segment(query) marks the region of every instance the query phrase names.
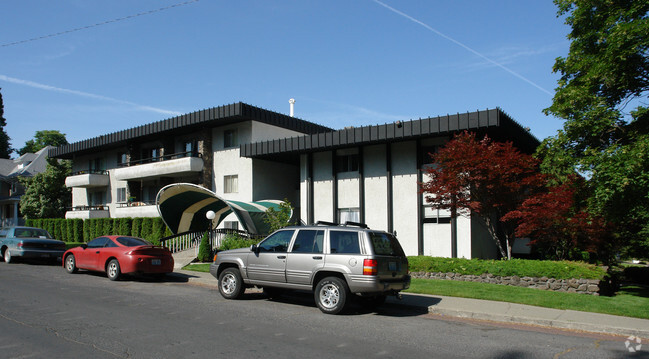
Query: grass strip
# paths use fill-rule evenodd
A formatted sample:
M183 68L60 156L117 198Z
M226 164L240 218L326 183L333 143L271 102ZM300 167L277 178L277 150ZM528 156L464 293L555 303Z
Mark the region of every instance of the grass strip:
M211 263L196 263L194 264L190 264L182 268L184 270L188 270L192 271L209 273L209 267Z
M516 303L557 309L581 311L649 319L649 288L638 286L624 286L612 297L587 295L583 294L547 291L536 289L483 283L425 279L419 279L413 278L410 289L406 291L412 293L468 298Z

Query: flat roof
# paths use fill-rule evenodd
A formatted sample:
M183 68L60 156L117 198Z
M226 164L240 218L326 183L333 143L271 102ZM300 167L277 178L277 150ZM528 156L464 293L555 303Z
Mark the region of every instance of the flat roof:
M244 121L252 120L308 134L313 134L331 131L331 128L323 126L297 118L253 106L242 102L225 105L186 114L144 125L84 140L50 149L48 155L52 158L70 159L75 155L79 155L116 148L134 142L142 142L159 138L159 136L173 133L175 135L193 132L201 128L221 126Z
M519 150L528 153L534 152L540 141L525 128L500 109L496 108L479 111L405 121L399 121L387 124L345 128L345 129L288 138L258 142L240 145L240 152L242 157L261 158L288 161L295 161L294 157L300 153L314 152L365 145L384 143L437 136L450 135L465 130L473 131L482 134L488 134L490 138L496 141L512 141Z

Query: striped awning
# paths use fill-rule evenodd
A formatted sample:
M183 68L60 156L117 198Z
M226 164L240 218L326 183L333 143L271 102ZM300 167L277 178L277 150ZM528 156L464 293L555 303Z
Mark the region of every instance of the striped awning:
M172 233L176 234L191 231L203 231L208 229L211 221L206 217L206 213L211 210L215 213L215 217L211 224L214 229L230 214L234 213L245 230L254 234L267 234L270 226L264 221L265 212L270 208L278 209L282 201L276 200L266 200L255 202L248 202L225 200L206 188L191 183L179 183L166 186L157 193L156 203L160 215Z

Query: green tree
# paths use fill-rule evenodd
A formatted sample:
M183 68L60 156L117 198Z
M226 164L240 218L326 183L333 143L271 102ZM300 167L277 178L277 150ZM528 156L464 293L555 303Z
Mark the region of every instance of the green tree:
M21 178L20 180L25 188L25 194L21 197L20 204L20 208L22 215L26 218L63 218L68 207L71 207L71 190L65 186L65 179L71 171L71 163L68 161L58 161L54 159L48 159L46 170L31 177Z
M208 231L203 234L200 244L197 259L201 262L207 262L211 261L211 249L209 241L209 231Z
M19 155L23 155L26 153L34 153L38 151L47 146L55 146L55 147L68 144L66 137L66 135L57 130L43 130L39 131L36 131L34 138L26 142L24 147L18 150Z
M630 246L645 252L648 248L649 226L649 111L646 106L649 90L649 17L649 0L555 0L559 16L566 16L566 23L572 28L568 38L571 42L569 54L556 60L553 71L561 74L552 105L543 111L548 115L554 115L565 120L564 127L556 136L546 139L537 153L543 160L542 171L565 178L576 170L588 179L589 192L588 205L591 212L604 217L617 227L617 237L631 240Z
M6 120L4 117L4 108L2 95L0 92L0 158L8 159L12 150L10 144L10 138L5 130L5 126L7 125Z
M279 205L278 209L272 208L274 207L269 207L265 213L264 220L269 226L269 232L271 233L277 230L285 227L289 225L291 217L293 212L293 208L291 204L288 199L284 199L284 201Z

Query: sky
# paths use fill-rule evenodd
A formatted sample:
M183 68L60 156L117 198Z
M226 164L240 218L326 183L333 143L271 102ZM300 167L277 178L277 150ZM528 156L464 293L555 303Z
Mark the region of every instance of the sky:
M540 139L555 135L564 123L541 112L550 105L559 75L551 72L556 58L569 54L568 27L556 14L556 7L550 0L335 0L319 1L297 0L256 1L188 0L23 0L0 2L0 84L11 147L20 148L39 130L57 130L65 134L70 143L204 109L238 102L242 102L288 115L290 98L295 98L295 117L337 129L349 126L362 126L496 108L500 108Z

